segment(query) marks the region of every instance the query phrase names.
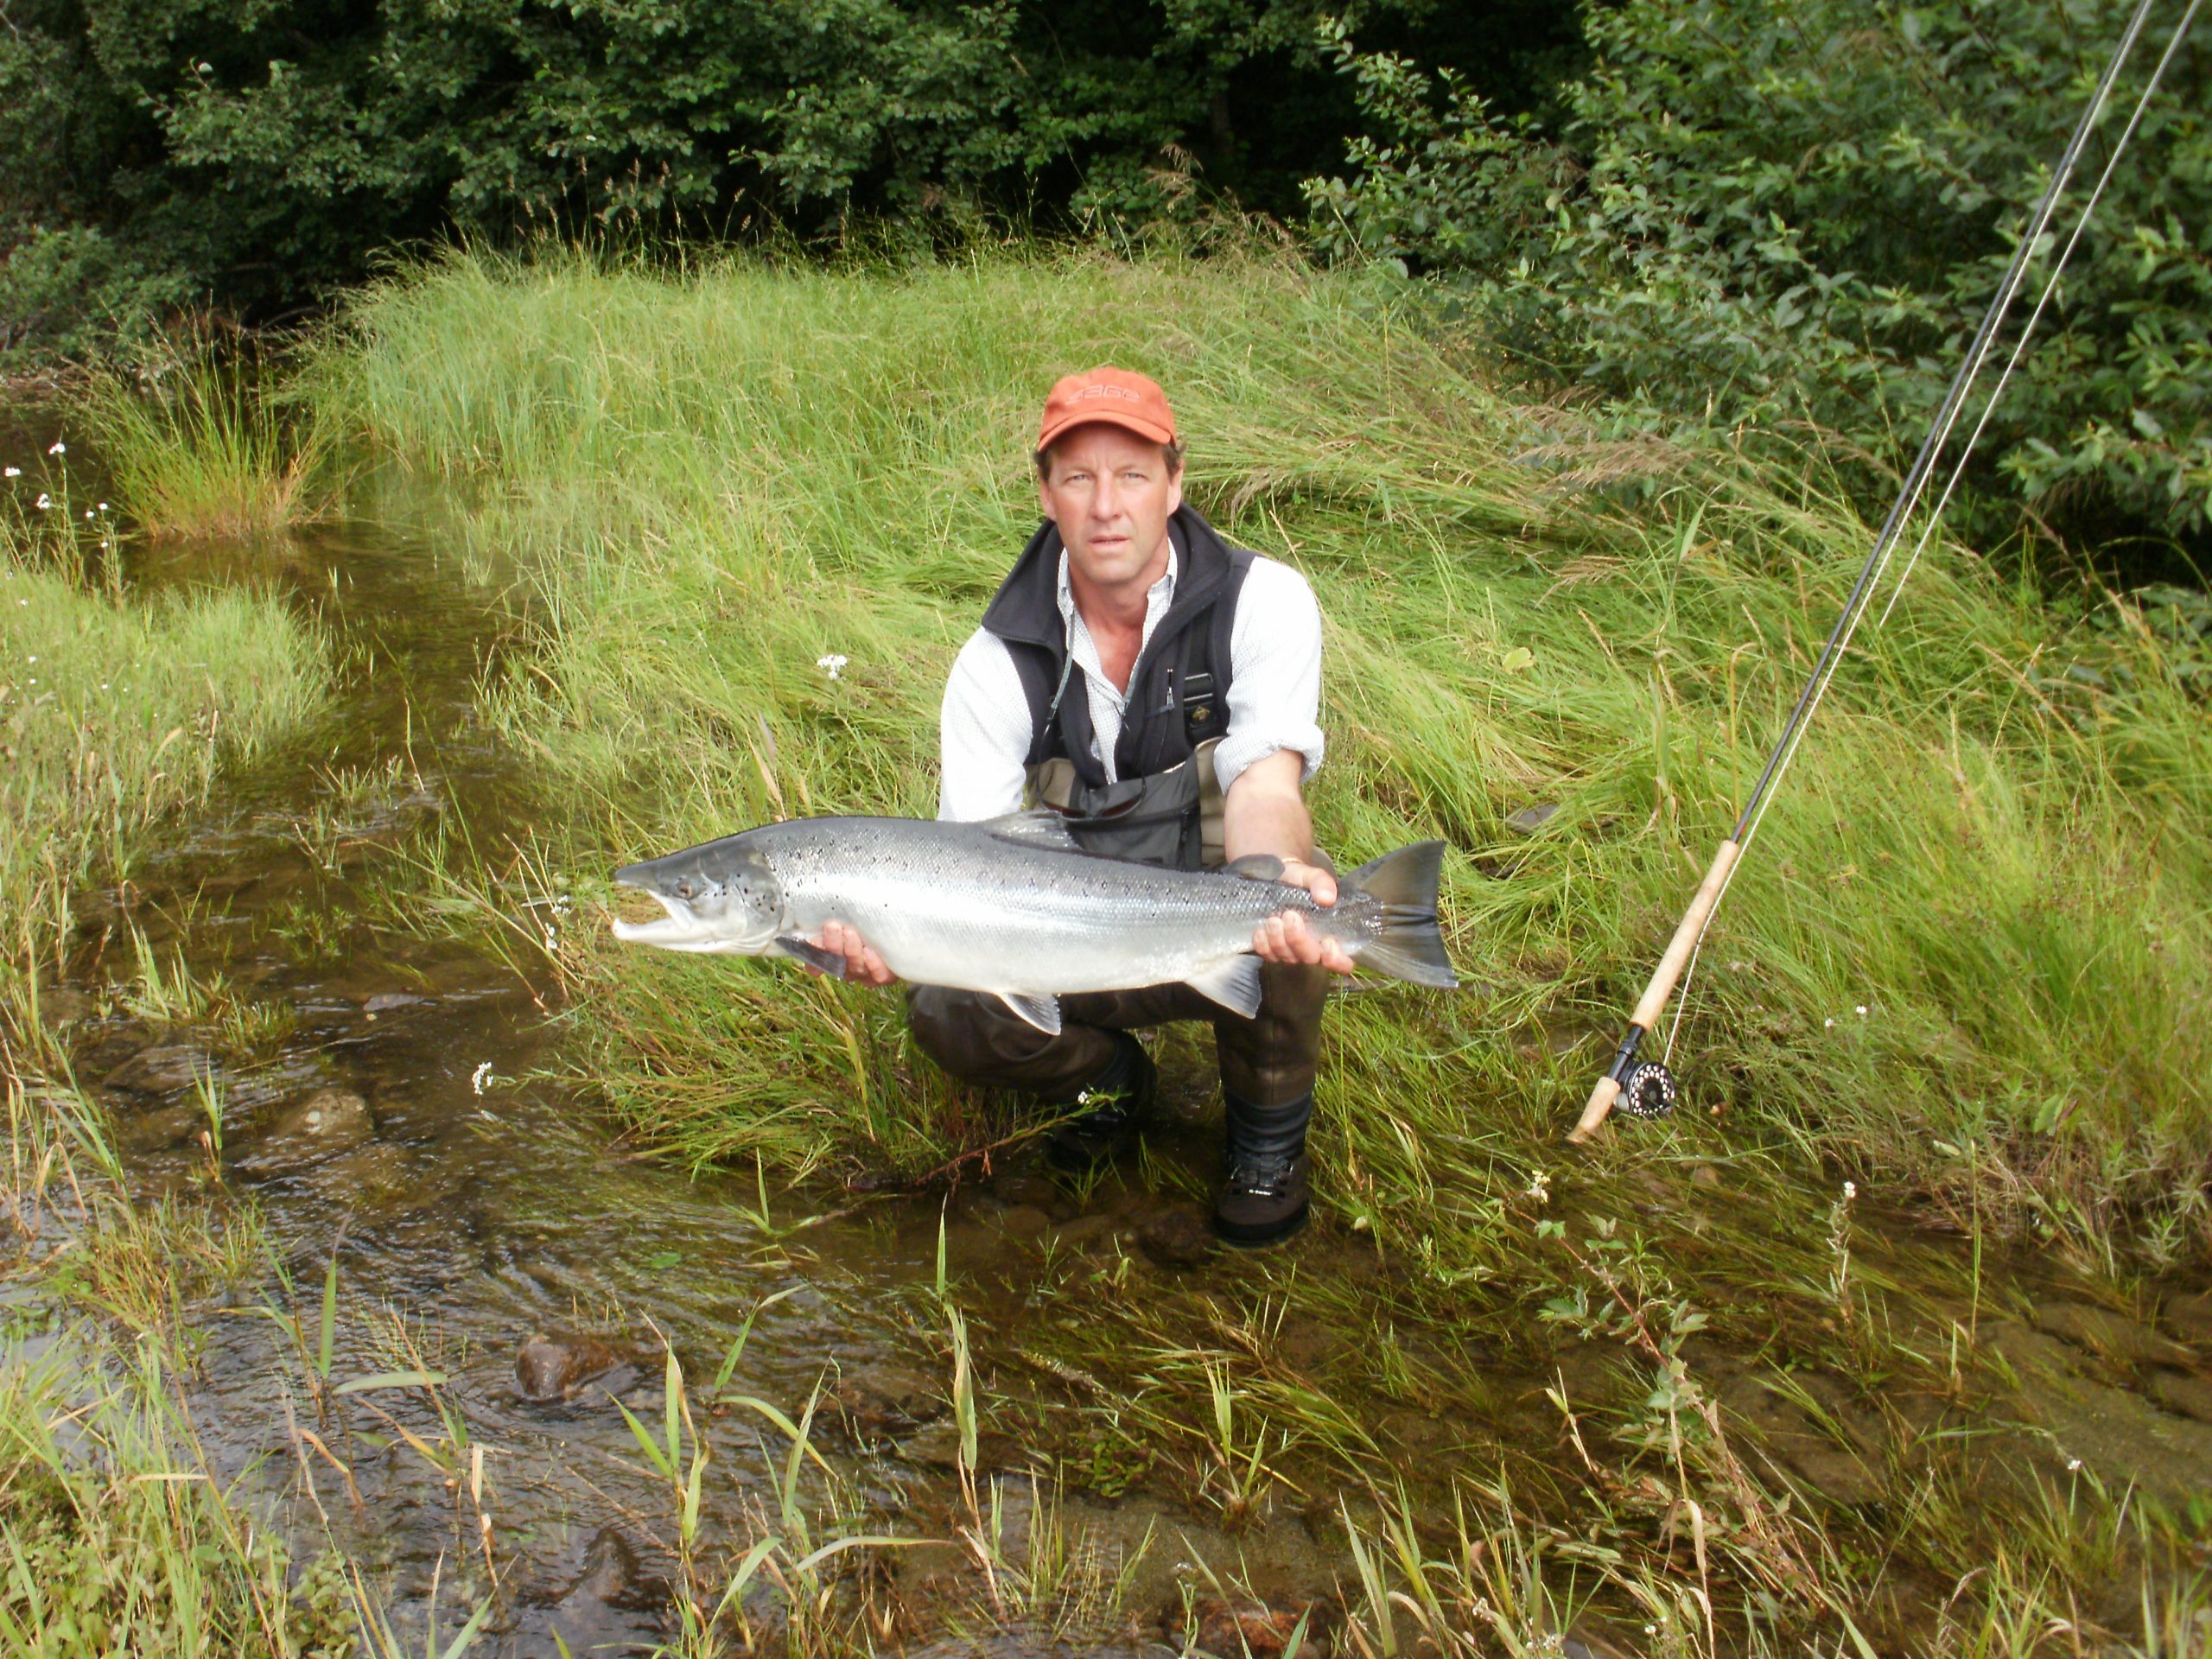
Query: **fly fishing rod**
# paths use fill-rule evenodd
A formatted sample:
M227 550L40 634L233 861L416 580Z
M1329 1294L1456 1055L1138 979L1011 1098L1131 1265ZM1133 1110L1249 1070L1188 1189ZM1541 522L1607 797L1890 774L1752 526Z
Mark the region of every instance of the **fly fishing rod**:
M1611 1065L1596 1084L1568 1140L1586 1143L1614 1111L1637 1117L1661 1117L1674 1109L1678 1089L1664 1062L1642 1059L1639 1052L1688 971L1692 973L1705 933L1848 646L2000 332L2058 203L2156 1L2139 0L2037 207L1802 690L1732 830L1722 842L1633 1011ZM2042 293L1955 465L1897 586L1909 579L2100 198L2156 88L2185 37L2202 0L2190 0L2047 279Z

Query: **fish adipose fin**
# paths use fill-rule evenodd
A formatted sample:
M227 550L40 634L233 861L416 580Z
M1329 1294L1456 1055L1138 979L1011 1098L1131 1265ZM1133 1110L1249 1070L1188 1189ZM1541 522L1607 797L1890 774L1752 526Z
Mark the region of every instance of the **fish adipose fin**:
M1436 912L1443 842L1429 841L1411 844L1368 863L1341 880L1341 887L1364 891L1382 903L1381 934L1357 950L1359 965L1403 981L1444 988L1456 988L1458 981L1443 944Z
M774 942L782 954L808 965L830 976L841 979L845 976L847 960L842 954L830 951L795 936L779 936Z
M1010 1010L1028 1024L1050 1035L1058 1035L1063 1028L1057 997L1051 995L1033 995L1010 992L1001 992L997 994Z
M1259 958L1249 954L1241 954L1230 957L1186 981L1192 988L1247 1020L1256 1015L1261 1003L1262 986Z
M1082 851L1059 814L1047 807L1009 814L976 823L976 826L996 839L1015 845L1065 852Z

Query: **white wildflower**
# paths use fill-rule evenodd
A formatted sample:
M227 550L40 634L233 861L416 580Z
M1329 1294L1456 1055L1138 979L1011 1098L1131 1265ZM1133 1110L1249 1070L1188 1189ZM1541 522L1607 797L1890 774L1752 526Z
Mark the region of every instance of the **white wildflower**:
M49 448L47 453L50 455L62 455L67 454L66 443L58 438Z
M105 501L101 501L97 504L97 511L104 513L109 510L109 504Z
M8 479L12 479L21 476L22 468L12 466L9 466L0 470L0 476L3 476Z
M1527 1197L1538 1203L1547 1202L1548 1198L1548 1177L1547 1173L1541 1170L1535 1172L1525 1192Z
M824 671L832 681L840 678L842 671L850 659L843 654L831 653L817 658L816 666Z
M1849 1202L1855 1200L1859 1192L1854 1182L1847 1179L1844 1182L1842 1190L1845 1201Z
M1863 1018L1866 1017L1868 1013L1868 1005L1856 1005L1856 1013L1859 1017Z
M48 510L52 505L51 498L47 493L41 492L35 503L36 509L42 512Z
M1836 1021L1831 1017L1824 1020L1824 1028L1832 1028Z
M2079 1471L2082 1467L2082 1460L2076 1457L2069 1459L2066 1466L2067 1471L2071 1473Z
M473 1074L471 1081L474 1092L480 1096L485 1094L486 1087L493 1079L493 1063L488 1060L479 1065Z

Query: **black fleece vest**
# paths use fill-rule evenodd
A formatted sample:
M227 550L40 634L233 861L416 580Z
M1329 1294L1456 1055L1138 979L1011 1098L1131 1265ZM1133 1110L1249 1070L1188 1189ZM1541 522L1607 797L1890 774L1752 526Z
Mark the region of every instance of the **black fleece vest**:
M1225 732L1232 666L1230 640L1237 601L1254 554L1229 545L1198 512L1185 505L1169 520L1179 564L1174 597L1133 668L1115 758L1116 775L1124 784L1155 776L1191 760L1198 744ZM1033 537L984 613L982 626L1006 642L1020 677L1030 713L1031 744L1024 764L1033 768L1056 756L1067 759L1087 791L1107 791L1106 770L1093 755L1094 733L1084 670L1070 662L1058 594L1063 544L1056 526L1047 520Z

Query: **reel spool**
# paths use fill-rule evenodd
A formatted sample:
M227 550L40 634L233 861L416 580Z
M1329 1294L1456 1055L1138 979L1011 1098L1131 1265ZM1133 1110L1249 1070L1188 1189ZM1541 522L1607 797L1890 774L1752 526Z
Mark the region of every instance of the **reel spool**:
M1678 1101L1677 1085L1669 1071L1657 1061L1635 1064L1621 1080L1621 1091L1612 1109L1616 1112L1641 1120L1664 1118L1675 1110Z

